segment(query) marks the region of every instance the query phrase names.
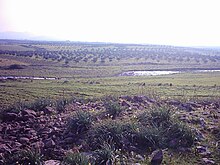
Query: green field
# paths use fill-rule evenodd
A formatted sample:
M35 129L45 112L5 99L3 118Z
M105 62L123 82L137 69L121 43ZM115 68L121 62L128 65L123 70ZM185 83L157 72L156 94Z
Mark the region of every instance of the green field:
M220 96L220 72L204 73L196 73L188 72L179 74L159 76L118 76L125 71L146 70L186 70L190 71L196 69L220 69L220 51L218 50L153 45L118 44L98 43L53 42L27 41L20 41L0 40L0 76L19 76L42 77L56 77L56 80L1 80L0 83L0 99L3 108L18 101L29 101L39 98L79 97L94 98L110 95L152 95L165 98L171 97L188 98L188 99L195 98L202 99L215 98ZM23 69L9 69L15 64L21 66Z

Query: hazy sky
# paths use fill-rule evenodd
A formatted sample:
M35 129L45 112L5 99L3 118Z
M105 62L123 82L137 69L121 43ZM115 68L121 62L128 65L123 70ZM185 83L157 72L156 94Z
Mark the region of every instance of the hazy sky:
M96 41L115 42L138 43L163 44L180 45L187 45L220 46L220 0L0 0L0 32L5 31L28 32L37 35L51 36L55 38L77 41Z

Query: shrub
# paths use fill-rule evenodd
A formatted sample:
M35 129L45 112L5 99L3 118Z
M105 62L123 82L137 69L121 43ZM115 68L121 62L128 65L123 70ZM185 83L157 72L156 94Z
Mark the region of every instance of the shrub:
M65 106L70 102L66 99L59 99L61 100L57 100L56 103L56 107L57 111L61 112L65 111Z
M63 162L61 163L64 165L88 165L89 163L89 162L88 158L84 155L80 153L67 153L67 154L64 158Z
M4 159L4 164L7 165L15 165L19 164L26 165L43 165L42 161L42 157L40 153L36 151L28 149L29 150L23 150L19 151L16 153L12 155L11 154L6 156L5 161Z
M185 147L189 147L193 145L195 138L194 134L191 130L187 125L185 125L173 117L171 113L171 110L165 107L158 107L158 108L143 112L143 113L138 116L138 120L143 126L147 127L137 134L135 138L139 139L139 141L146 141L142 143L146 143L148 142L148 145L152 145L152 147L169 148Z
M17 64L13 64L8 67L9 70L20 69L24 69L24 66Z
M126 148L130 144L129 140L130 138L138 128L138 126L136 123L130 122L125 122L117 120L112 120L111 119L95 124L92 128L88 133L88 134L90 138L88 139L89 141L90 147L93 149L101 148L102 145L106 143L110 144L115 146L116 149L122 149Z
M83 111L77 111L69 121L68 124L68 129L72 132L76 134L80 134L86 131L91 127L92 123L92 116L89 112Z
M28 108L36 111L40 111L44 110L47 106L52 106L54 104L53 101L52 101L48 99L39 99L35 101L36 102L30 103L30 104L26 106Z
M131 136L129 136L129 141L130 139L131 144L140 150L145 151L158 148L160 144L162 136L162 132L161 129L154 127L146 127L140 126L138 130L137 128L136 132L135 130Z
M191 129L186 125L180 122L173 122L164 132L164 143L166 144L165 146L170 148L185 147L190 147L194 144L195 136Z
M109 98L111 99L105 99L104 103L104 107L105 105L107 115L111 117L113 119L115 119L122 111L123 110L119 103L117 99L113 98Z
M95 160L95 164L101 165L105 165L109 164L110 165L114 163L116 158L115 150L114 146L109 145L111 144L105 143L104 144L101 148L101 149L96 150L93 155Z
M173 119L171 114L171 110L165 107L157 107L155 108L144 112L138 116L138 121L142 123L143 125L147 125L159 127L161 126L162 127L166 127L172 123L172 119Z

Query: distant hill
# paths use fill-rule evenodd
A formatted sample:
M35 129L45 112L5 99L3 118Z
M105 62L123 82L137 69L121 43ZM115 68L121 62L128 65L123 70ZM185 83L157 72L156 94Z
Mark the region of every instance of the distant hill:
M56 41L60 39L51 38L53 37L41 36L37 36L30 33L24 32L0 32L0 39L8 39L23 40L36 40L51 41Z

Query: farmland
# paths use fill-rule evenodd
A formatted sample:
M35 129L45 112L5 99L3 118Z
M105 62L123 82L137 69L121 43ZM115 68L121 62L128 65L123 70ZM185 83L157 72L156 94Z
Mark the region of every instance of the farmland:
M127 163L141 162L146 165L150 160L147 155L151 154L152 150L163 149L164 157L163 164L192 164L188 158L196 164L206 161L215 164L220 162L218 152L219 148L219 124L220 113L219 109L220 87L220 64L220 48L198 48L161 45L77 42L63 41L54 41L0 40L0 78L1 126L6 130L1 132L1 138L9 140L4 149L4 162L10 162L6 148L11 152L12 145L16 148L22 148L24 144L29 147L36 142L43 142L45 146L41 148L44 160L55 159L68 162L70 156L62 159L66 152L75 147L81 146L77 154L87 153L96 155L96 164L100 164L96 154L104 151L110 154L105 163L109 161L118 162L125 158ZM177 71L181 73L153 76L130 76L121 74L129 71ZM100 142L99 135L106 138L103 132L94 132L110 127L113 131L110 139L106 139L107 144L98 145ZM33 132L37 131L35 138L29 138L30 133L21 132L18 138L14 133L22 129L28 129ZM81 116L83 121L82 127L75 128L74 124L67 122L69 116L73 116L71 122L77 125ZM169 137L169 127L177 131L176 137ZM93 147L84 143L93 144L89 139L91 134L96 141ZM35 124L43 124L45 128L39 129ZM53 129L44 135L47 127ZM124 143L130 144L131 148L125 148ZM156 120L162 116L163 118L158 124ZM195 130L196 136L191 132L187 129ZM13 143L13 138L22 146ZM145 148L140 148L143 142ZM114 130L117 126L121 130ZM87 116L89 121L82 117ZM153 132L148 132L145 127ZM146 114L146 118L140 117ZM5 125L11 125L10 129ZM148 136L154 140L150 141ZM185 156L183 151L187 151ZM176 139L180 140L173 143ZM156 110L155 114L152 109ZM147 137L143 134L147 133Z
M157 45L114 44L112 43L100 43L62 42L19 41L7 40L0 40L0 76L7 76L49 77L56 78L56 80L47 80L43 81L35 80L1 80L1 101L3 105L7 105L12 102L36 99L40 97L48 98L61 97L64 93L66 98L73 95L80 95L90 97L98 97L110 94L115 94L122 95L127 94L156 93L166 97L180 96L184 95L192 97L214 97L219 96L219 72L205 73L192 73L190 71L200 69L211 69L216 70L220 68L220 50L216 49L209 49L180 47ZM180 74L167 75L161 76L134 77L118 76L123 72L138 70L167 70L188 71ZM19 69L13 69L13 65L21 67ZM147 84L143 87L140 87L143 83ZM172 83L172 86L167 85Z

